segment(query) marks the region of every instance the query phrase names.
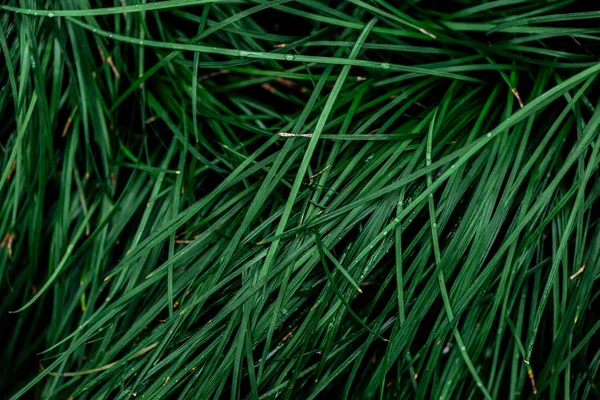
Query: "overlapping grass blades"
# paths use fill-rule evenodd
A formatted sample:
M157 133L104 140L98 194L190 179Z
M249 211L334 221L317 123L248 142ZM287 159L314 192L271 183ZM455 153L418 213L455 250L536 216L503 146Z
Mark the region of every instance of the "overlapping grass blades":
M0 284L4 293L0 305L4 338L0 391L11 398L182 398L439 398L598 398L600 353L597 347L600 244L598 167L600 146L598 12L582 1L503 0L487 2L257 0L72 1L12 0L0 5L0 110L4 123L0 131Z

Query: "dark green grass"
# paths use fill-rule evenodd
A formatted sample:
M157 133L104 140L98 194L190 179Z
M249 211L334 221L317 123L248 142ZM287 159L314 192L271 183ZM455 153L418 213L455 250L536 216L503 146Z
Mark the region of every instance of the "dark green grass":
M147 3L143 1L13 0L0 6L0 269L2 341L0 391L5 398L92 399L258 399L369 398L436 399L522 398L583 399L600 397L599 301L600 251L600 107L600 31L595 3L571 0L423 1L349 0L345 1L175 0Z

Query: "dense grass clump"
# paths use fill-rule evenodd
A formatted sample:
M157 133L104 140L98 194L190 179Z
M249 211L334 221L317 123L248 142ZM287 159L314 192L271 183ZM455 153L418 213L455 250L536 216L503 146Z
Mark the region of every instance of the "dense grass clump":
M305 399L324 398L447 399L600 398L599 300L600 254L600 31L595 2L567 0L430 1L352 0L166 0L154 3L143 0L9 0L0 5L0 269L2 345L0 393L7 398L74 399Z

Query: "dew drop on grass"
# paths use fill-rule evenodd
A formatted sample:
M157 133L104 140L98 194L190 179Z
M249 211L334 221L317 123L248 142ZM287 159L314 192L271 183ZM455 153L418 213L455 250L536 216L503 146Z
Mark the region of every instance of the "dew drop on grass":
M488 133L487 136L489 138L491 138L492 135L490 134L492 133Z
M54 17L54 15L51 11L48 15L49 19L50 18Z
M384 70L390 69L390 64L388 63L382 63L378 66L382 69L386 69Z
M249 56L249 52L247 51L239 51L239 56L242 57L247 57Z
M285 60L289 61L293 61L295 58L296 57L292 54L286 54L285 56Z

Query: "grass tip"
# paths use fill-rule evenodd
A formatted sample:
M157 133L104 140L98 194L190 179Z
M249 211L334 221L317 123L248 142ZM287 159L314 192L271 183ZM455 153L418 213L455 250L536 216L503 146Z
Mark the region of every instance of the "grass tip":
M584 269L585 269L585 265L583 265L577 272L570 276L570 280L572 280L582 273L583 273Z
M512 87L514 88L511 88L512 93L513 93L517 100L521 109L525 108L524 107L524 105L522 101L518 91L516 87Z
M417 29L422 33L432 38L433 39L437 39L437 37L429 32L422 28Z

